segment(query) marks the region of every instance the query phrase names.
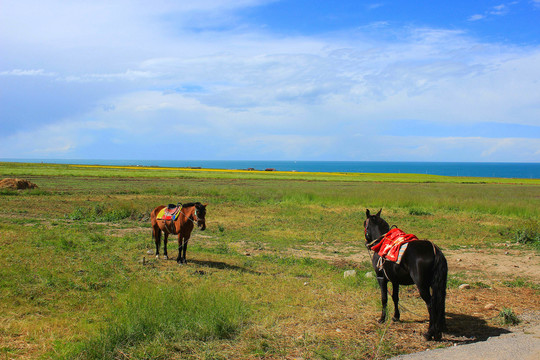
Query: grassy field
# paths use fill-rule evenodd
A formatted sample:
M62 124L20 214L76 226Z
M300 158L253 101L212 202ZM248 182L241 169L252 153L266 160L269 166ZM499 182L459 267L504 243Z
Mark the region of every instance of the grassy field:
M400 228L436 242L444 251L509 249L538 253L540 206L540 180L459 178L422 175L292 173L0 163L0 178L19 177L37 183L38 189L23 191L0 189L0 359L24 358L89 359L259 359L288 358L321 359L382 359L398 354L442 345L423 342L419 333L425 330L426 309L413 288L402 290L405 305L413 311L403 323L380 325L374 321L380 310L379 293L374 279L363 276L370 271L369 257L363 245L362 223L366 208L383 210L383 217ZM156 205L197 200L208 204L207 232L195 231L187 252L188 266L178 266L174 260L154 259L148 214ZM457 287L463 280L472 283L476 299L495 293L525 296L526 300L509 304L518 312L529 307L538 309L538 279L517 274L504 280L478 277L479 272L454 272L450 269L449 317L490 330L497 329L496 320L467 313L470 303L459 295ZM357 269L357 277L343 278L344 270ZM169 242L170 255L177 256L175 241ZM448 324L458 333L457 320Z

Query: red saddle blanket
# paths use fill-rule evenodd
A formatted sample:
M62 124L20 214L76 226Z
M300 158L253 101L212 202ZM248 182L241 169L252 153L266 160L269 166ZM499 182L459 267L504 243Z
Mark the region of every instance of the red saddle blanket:
M407 247L409 242L414 241L419 239L415 235L411 234L407 234L399 229L395 228L390 230L380 242L371 248L371 250L378 252L378 255L385 259L395 262L399 264L404 253Z

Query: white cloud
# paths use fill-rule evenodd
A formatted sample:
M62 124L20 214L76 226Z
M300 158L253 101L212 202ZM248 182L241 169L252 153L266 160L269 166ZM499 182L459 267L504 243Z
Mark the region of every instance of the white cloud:
M477 14L470 16L468 20L471 21L476 21L484 19L487 16L480 14Z
M430 137L408 136L404 137L392 136L384 136L377 138L358 136L356 140L364 144L352 158L360 160L371 160L408 161L412 159L419 161L440 161L473 162L513 162L517 161L528 162L538 162L540 139L507 138L501 139L478 137ZM520 154L520 158L516 159L516 153Z
M0 135L0 157L16 157L29 152L62 156L83 154L83 149L112 147L121 143L127 149L158 146L163 142L204 138L219 156L240 157L256 155L279 158L303 158L317 157L357 159L365 144L377 149L380 143L365 136L368 132L383 140L381 125L400 120L413 120L456 125L478 122L499 122L537 126L540 117L539 82L540 48L485 43L470 37L463 31L423 28L402 29L393 39L376 38L376 33L390 25L382 23L352 31L314 36L285 36L239 26L235 22L233 8L258 5L258 1L208 1L192 2L159 1L154 4L101 1L78 3L52 2L45 6L38 2L10 3L4 15L0 15L0 44L9 51L0 62L0 76L47 78L51 89L89 89L100 100L89 103L81 91L79 107L69 115L41 125ZM519 148L520 139L508 140L477 138L434 138L409 133L401 138L408 146L392 145L381 156L387 159L400 156L404 159L462 159L474 152L474 160L506 158L506 153L521 156L512 160L531 161L538 159L537 142L524 139L526 146ZM221 20L212 15L206 29L193 30L194 20L209 12L225 15ZM211 29L216 23L226 28L222 32ZM25 58L26 70L21 70L20 60ZM351 134L362 134L361 143Z
M0 76L53 76L57 75L55 73L47 72L43 69L12 69L14 70L2 71L0 72Z
M469 17L468 21L475 21L487 19L491 16L505 16L511 11L511 7L518 4L518 1L512 1L510 2L504 3L497 5L493 6L488 9L482 14L476 14ZM533 0L533 2L535 1L537 0Z

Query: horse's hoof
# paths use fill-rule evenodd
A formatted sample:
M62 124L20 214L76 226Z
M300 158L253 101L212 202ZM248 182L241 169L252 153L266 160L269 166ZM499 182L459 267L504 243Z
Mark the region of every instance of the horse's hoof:
M426 340L429 341L440 341L442 337L442 334L440 333L435 333L434 335L434 331L428 331L423 335Z
M155 257L157 259L159 259L159 254L156 254Z
M378 318L378 323L382 324L385 323L386 319L384 318L380 318L379 320Z
M401 321L400 320L400 318L398 317L392 317L392 321L397 322Z
M166 255L164 255L163 258L164 260L168 260L168 256Z

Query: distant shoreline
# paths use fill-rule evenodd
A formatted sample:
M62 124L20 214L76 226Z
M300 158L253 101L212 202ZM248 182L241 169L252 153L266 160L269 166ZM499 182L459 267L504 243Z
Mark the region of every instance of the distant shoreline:
M503 162L495 163L463 162L408 162L386 161L300 161L232 160L117 160L85 159L0 159L0 161L18 163L35 163L91 166L114 166L167 168L199 170L228 170L308 173L339 173L344 174L348 173L393 174L415 174L436 175L458 177L478 177L520 179L540 179L540 163L507 163Z

